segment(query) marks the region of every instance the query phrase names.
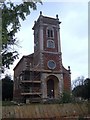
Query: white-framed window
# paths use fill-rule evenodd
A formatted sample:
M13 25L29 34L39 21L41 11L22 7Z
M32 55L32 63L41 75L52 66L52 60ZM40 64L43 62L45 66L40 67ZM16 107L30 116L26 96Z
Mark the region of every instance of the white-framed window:
M47 47L50 48L55 48L55 42L52 40L47 40Z
M53 27L47 27L46 31L48 39L49 38L54 38L54 31Z

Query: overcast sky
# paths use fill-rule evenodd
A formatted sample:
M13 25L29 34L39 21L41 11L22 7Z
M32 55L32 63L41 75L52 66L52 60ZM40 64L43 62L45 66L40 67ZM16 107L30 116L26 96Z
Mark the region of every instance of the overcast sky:
M27 55L33 53L34 49L34 39L33 32L32 28L34 24L34 22L39 16L41 10L43 15L51 17L56 18L56 14L58 14L59 18L60 21L62 22L60 26L60 32L61 44L62 56L62 60L64 67L68 68L69 65L71 68L71 76L72 80L74 80L79 76L83 75L85 78L88 77L88 3L86 2L43 2L43 5L39 4L38 3L37 10L35 11L31 11L31 13L24 22L21 22L22 27L21 28L20 32L18 32L17 36L20 42L19 43L22 48L18 48L18 50L20 54L20 59L23 55ZM14 64L9 72L12 74L13 73L12 70L16 64L19 60L16 60Z

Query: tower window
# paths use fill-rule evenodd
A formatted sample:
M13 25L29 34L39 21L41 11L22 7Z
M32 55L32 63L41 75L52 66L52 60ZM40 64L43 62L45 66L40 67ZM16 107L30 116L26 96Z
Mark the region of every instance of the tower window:
M53 40L47 40L47 47L50 48L55 48L55 44Z
M53 31L52 30L48 30L48 37L53 37Z
M49 27L47 29L47 37L52 38L54 38L54 32L53 28Z

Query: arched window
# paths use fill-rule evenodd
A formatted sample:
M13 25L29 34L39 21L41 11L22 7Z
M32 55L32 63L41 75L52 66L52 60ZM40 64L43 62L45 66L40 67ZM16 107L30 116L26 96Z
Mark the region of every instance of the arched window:
M47 37L50 38L54 38L54 29L51 27L47 27Z
M53 40L47 40L47 47L50 48L55 48L55 44Z

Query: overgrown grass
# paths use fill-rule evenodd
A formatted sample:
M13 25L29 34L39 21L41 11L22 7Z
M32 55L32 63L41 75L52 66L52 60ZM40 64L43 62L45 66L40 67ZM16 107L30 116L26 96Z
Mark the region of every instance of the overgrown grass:
M10 101L2 101L2 106L7 106L18 105Z

